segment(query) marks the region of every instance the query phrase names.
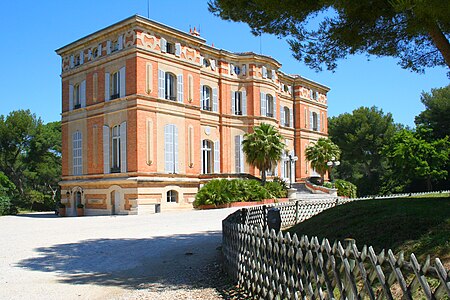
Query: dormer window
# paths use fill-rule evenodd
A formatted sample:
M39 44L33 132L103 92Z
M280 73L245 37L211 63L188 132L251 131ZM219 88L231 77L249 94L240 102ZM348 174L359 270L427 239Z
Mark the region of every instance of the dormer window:
M175 54L175 47L173 43L167 42L166 47L166 52L170 54Z
M317 100L318 98L318 92L314 90L310 89L310 98L314 100Z
M207 68L210 67L210 63L209 59L205 58L203 60L203 66Z

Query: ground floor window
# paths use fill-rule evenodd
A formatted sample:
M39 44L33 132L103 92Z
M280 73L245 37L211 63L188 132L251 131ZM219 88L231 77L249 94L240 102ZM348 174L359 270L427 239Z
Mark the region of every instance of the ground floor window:
M169 190L167 193L167 202L170 203L177 203L178 197L178 192L174 190Z

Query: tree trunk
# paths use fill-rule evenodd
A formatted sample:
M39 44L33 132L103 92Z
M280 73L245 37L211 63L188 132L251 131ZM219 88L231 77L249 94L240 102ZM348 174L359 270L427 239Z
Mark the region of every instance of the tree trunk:
M262 177L261 175L262 185L264 186L266 182L266 170L262 170Z
M432 22L428 27L428 32L433 42L442 55L446 64L450 69L450 44L446 37L443 33L439 26L439 24L435 22Z

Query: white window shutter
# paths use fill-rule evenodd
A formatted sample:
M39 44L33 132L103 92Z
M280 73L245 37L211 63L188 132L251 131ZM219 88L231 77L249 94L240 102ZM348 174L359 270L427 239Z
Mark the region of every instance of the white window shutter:
M214 173L220 173L220 143L219 141L215 141L214 144Z
M88 60L92 60L92 51L90 48L88 51Z
M243 66L242 64L242 75L245 76L246 75L247 67L245 63Z
M212 107L212 111L217 112L218 112L218 92L217 88L213 88L212 91L213 95L211 96L213 96Z
M274 176L276 176L277 178L278 174L278 164L276 164L274 170Z
M169 173L173 173L173 167L174 163L173 158L173 131L172 126L174 125L169 124L164 126L164 141L165 145L164 149L165 157L165 172Z
M81 51L80 54L80 64L83 64L84 62L84 51Z
M200 156L201 160L200 169L201 174L205 174L204 170L203 169L203 160L204 162L203 157L203 140L201 140L200 145Z
M98 46L98 57L101 57L102 55L102 46L101 42Z
M86 80L83 80L80 84L80 101L81 107L86 107Z
M313 127L313 112L310 111L310 124L309 125L311 126L309 126L312 131Z
M110 173L110 129L107 125L103 126L103 155L104 169L104 173L106 174Z
M264 65L262 68L262 76L263 78L267 78L267 69Z
M204 107L205 97L203 91L203 85L200 85L200 109L203 109Z
M174 173L179 173L178 160L178 155L179 151L178 146L178 130L176 126L174 125L172 125L173 129L173 141L174 149L173 147L174 155Z
M235 138L235 172L238 173L242 173L241 169L240 158L241 160L240 153L241 143L240 139L241 137L240 135L236 135Z
M122 50L123 48L123 35L119 35L118 40L118 50Z
M236 100L236 92L232 91L231 92L231 114L234 115L236 110L235 102Z
M204 63L204 59L206 59L202 56L200 56L200 64L202 67Z
M244 165L245 163L244 159L243 144L242 146L243 139L243 135L239 135L240 139L239 150L240 150L239 154L240 160L239 158L240 164L240 173L245 173Z
M276 120L277 114L277 108L276 99L276 95L274 95L273 98L273 116Z
M159 69L158 70L158 97L162 99L166 98L165 97L165 72Z
M234 69L234 65L230 63L229 65L230 69L230 75L234 75L235 74Z
M105 73L105 101L109 101L110 99L110 73Z
M179 43L175 43L175 55L178 57L182 56L181 55L181 44Z
M241 94L242 106L242 114L243 116L247 115L247 101L246 90L244 89Z
M127 172L127 124L128 123L124 122L120 125L120 152L120 160L121 158L120 164L122 174Z
M276 79L276 72L277 71L273 70L271 71L272 75L271 77L273 78L271 78L274 82Z
M213 59L210 60L210 65L212 70L215 71L216 67L216 61Z
M70 68L74 68L75 63L74 60L74 55L71 55L70 58L69 65L70 63Z
M285 113L284 109L282 105L280 105L280 124L281 126L285 126Z
M261 116L266 116L267 114L267 108L266 103L267 105L266 94L262 92L260 94L260 112Z
M69 111L73 110L73 105L74 107L73 103L74 87L73 85L69 85Z
M321 129L321 122L320 113L317 113L317 131L319 131L320 133Z
M160 41L160 45L161 51L162 53L166 53L167 47L167 43L166 39L165 39L161 37Z
M285 161L283 160L285 157L283 154L282 159L280 164L281 168L281 174L280 178L284 179L285 177Z
M108 56L111 52L111 40L107 40L106 47L106 52Z
M288 91L291 95L292 93L292 86L288 86Z
M293 108L289 110L290 116L289 120L290 124L289 125L290 127L294 127L293 112Z
M119 70L120 85L119 89L119 97L125 97L126 95L126 69L127 68L123 67Z
M183 75L181 74L177 76L177 98L178 102L183 103L184 93Z

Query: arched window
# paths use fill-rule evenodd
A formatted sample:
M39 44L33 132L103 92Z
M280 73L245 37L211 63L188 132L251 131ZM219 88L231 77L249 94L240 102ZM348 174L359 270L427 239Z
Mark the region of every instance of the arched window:
M177 203L178 201L178 192L174 190L170 190L167 192L167 196L166 201L169 203Z
M165 99L176 101L177 99L176 81L176 77L174 74L166 72L165 75Z
M268 94L266 95L267 107L267 111L266 116L270 117L274 117L274 100L272 95Z
M211 91L211 87L204 85L202 89L202 109L205 110L211 111L212 109L212 104L211 97L212 93Z
M207 140L203 140L202 143L202 174L208 174L212 173L213 169L213 159L212 146L212 142Z

